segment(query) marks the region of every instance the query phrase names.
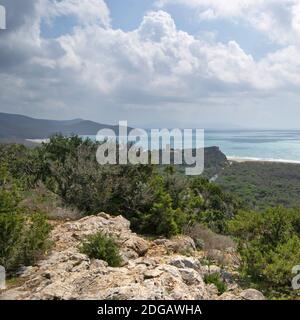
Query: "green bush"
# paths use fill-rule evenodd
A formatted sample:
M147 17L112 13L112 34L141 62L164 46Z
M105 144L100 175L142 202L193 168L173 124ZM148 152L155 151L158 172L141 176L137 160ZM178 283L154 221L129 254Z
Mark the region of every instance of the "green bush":
M8 213L18 211L18 206L21 200L20 192L21 192L20 186L14 181L7 169L3 164L1 167L0 165L0 214Z
M22 145L12 144L0 144L0 157L1 161L7 168L12 177L18 181L24 188L30 188L34 187L40 178L42 173L45 173L45 168L42 167L43 163L40 159L40 148L30 149Z
M81 253L86 254L89 258L103 260L107 262L111 267L119 267L122 261L121 257L119 253L119 248L114 239L101 233L99 233L92 235L88 236L86 240L82 243L80 249Z
M10 272L14 270L21 264L22 256L22 245L23 237L21 236L23 228L25 218L23 215L16 213L1 213L0 216L0 265L4 266L7 272Z
M179 208L174 208L173 199L167 191L164 185L164 178L160 176L156 175L148 183L148 187L151 192L152 197L148 209L146 206L145 209L141 208L142 211L139 216L138 223L136 224L140 224L137 227L139 232L146 234L159 235L163 235L169 237L179 234L182 230L183 225L185 224L187 218L184 212Z
M103 211L115 215L122 215L129 220L134 231L141 233L170 237L182 232L182 227L191 221L203 223L216 232L226 233L226 221L234 216L236 209L236 203L226 195L214 184L203 178L187 178L176 166L162 166L140 165L129 165L119 166L99 165L96 159L96 152L100 143L74 136L66 137L57 134L51 138L50 142L32 150L27 149L21 146L0 147L0 153L12 176L18 180L27 192L41 184L62 200L65 205L78 210L83 214L96 214Z
M189 185L183 190L182 194L181 207L184 212L188 213L189 218L189 222L197 222L205 225L214 232L224 234L228 233L227 226L227 222L234 217L238 210L239 203L232 197L222 192L220 188L206 179L197 177L189 180Z
M0 265L5 266L7 273L13 273L16 269L22 265L31 265L49 248L50 244L48 238L51 228L47 221L46 217L40 213L28 213L25 209L20 207L20 190L6 171L2 167L0 178Z
M37 212L26 216L23 232L24 232L22 250L22 259L24 265L31 265L44 253L50 248L51 242L48 238L50 232L52 228L48 222L47 217L42 213Z
M208 284L213 284L217 287L219 294L223 294L227 290L227 286L225 282L222 279L219 273L212 273L214 274L209 274L205 275L204 280L205 283Z
M49 249L50 245L50 241L47 239L51 228L47 221L46 217L42 214L38 213L30 214L26 214L14 212L9 213L0 214L0 265L5 266L7 273L13 273L16 269L22 265L28 266L34 264L41 255Z
M291 286L292 274L292 268L300 262L300 235L298 232L298 226L296 222L299 221L299 210L291 210L278 207L279 208L269 209L262 213L248 212L240 212L229 224L229 229L232 234L237 237L239 245L239 250L242 260L242 272L246 279L268 294L273 294L277 295L284 294L293 294Z

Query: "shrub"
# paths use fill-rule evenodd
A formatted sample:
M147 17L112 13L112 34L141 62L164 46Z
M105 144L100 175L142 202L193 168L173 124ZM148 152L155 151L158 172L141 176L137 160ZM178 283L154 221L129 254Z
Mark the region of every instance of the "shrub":
M3 265L8 273L13 273L16 269L22 265L31 265L36 262L39 257L50 247L50 243L48 240L48 236L51 228L47 221L46 217L42 214L38 213L30 214L26 214L15 212L7 213L0 214L0 265Z
M25 146L16 144L0 144L0 156L2 163L6 165L9 172L13 178L18 180L18 181L25 189L34 187L38 180L40 179L44 169L41 165L42 164L39 158L39 148L33 149L26 148Z
M182 232L183 225L190 221L196 221L204 224L216 232L226 233L226 223L235 213L236 203L223 193L219 187L202 178L188 178L184 175L179 174L180 168L160 166L156 171L152 165L127 165L121 166L99 165L96 159L97 148L101 143L81 138L77 136L65 137L61 135L56 135L51 138L50 142L32 150L17 146L0 148L0 153L12 176L20 181L27 193L39 188L42 184L57 197L63 201L62 208L65 205L78 210L83 214L95 214L102 211L116 215L122 215L129 220L134 231L146 234L159 235L170 237ZM39 208L49 212L55 201L49 200L51 194L46 192L46 200L30 196L27 202L34 207L36 202ZM64 216L66 212L61 212Z
M96 153L99 143L95 143L89 140L83 140L76 136L66 138L59 135L52 137L49 143L42 146L39 150L40 171L39 175L47 187L62 198L66 204L76 207L86 214L94 214L103 211L114 214L121 214L131 221L134 230L139 232L170 236L180 233L185 220L195 220L205 223L216 231L225 232L225 222L235 214L235 203L227 196L217 186L202 178L189 179L175 171L175 167L159 168L157 173L151 165L101 166L96 162Z
M19 207L19 203L21 199L17 187L9 176L2 174L0 181L0 265L4 266L9 274L14 272L19 267L22 265L31 265L49 248L50 244L48 238L51 228L47 221L46 217L40 213L29 213Z
M49 220L79 220L82 216L81 212L76 207L66 206L59 196L55 194L49 190L40 182L34 189L30 189L24 192L24 197L20 204L21 206L26 208L28 211L37 212L44 212Z
M227 222L234 217L237 212L238 202L230 196L222 192L220 188L206 179L202 178L194 178L190 180L189 185L183 192L181 204L184 211L189 213L190 221L204 224L210 229L217 233L227 234Z
M217 287L219 294L223 294L227 290L227 286L226 284L221 277L219 273L212 273L214 274L209 274L205 275L204 280L205 283L208 284L213 284Z
M51 244L50 240L48 238L50 232L52 228L49 224L46 216L42 213L37 212L32 214L26 215L25 223L23 227L23 233L22 256L22 263L25 265L31 265L35 263L41 256L44 253L50 248Z
M213 250L218 250L225 251L230 248L236 248L236 244L235 243L229 236L225 236L217 234L212 231L206 227L198 223L193 224L185 227L184 229L184 233L192 238L195 242L196 243L200 243L202 247L202 249L206 251Z
M2 214L19 211L18 206L21 200L20 193L21 190L18 184L13 180L6 167L2 166L0 166L0 214Z
M0 216L0 265L4 266L7 272L10 272L14 270L21 264L22 256L22 237L20 236L22 232L25 219L23 215L16 213L1 213Z
M157 235L163 235L169 237L176 235L180 233L184 224L186 220L186 215L182 212L180 208L173 209L173 202L171 196L166 191L164 187L164 179L159 176L155 176L150 180L149 185L150 188L153 192L153 199L148 213L142 213L140 216L140 225L139 230L144 233L150 233Z
M269 209L262 213L248 212L241 212L234 220L229 223L229 229L232 234L236 236L239 242L239 250L242 260L242 271L246 279L257 285L260 289L273 294L274 292L279 295L283 293L291 293L292 268L300 262L300 239L295 221L299 216L299 212L278 207L279 208Z
M216 264L222 267L232 265L232 260L228 258L228 255L224 252L223 252L219 250L212 249L205 251L205 253L204 258L211 262L209 263L212 264Z
M93 235L88 236L86 240L82 244L80 250L82 253L86 254L89 258L103 260L107 262L111 267L116 267L120 266L122 261L121 257L119 253L119 249L114 239L101 233L98 233Z

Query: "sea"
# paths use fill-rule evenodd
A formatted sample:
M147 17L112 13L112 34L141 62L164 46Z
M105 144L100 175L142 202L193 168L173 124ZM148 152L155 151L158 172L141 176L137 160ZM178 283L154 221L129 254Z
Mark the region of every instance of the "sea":
M204 133L204 146L206 147L217 146L229 159L234 160L241 161L245 160L250 161L269 161L295 163L300 163L300 130L218 130L206 130ZM195 130L192 135L186 135L188 143L186 145L195 147L196 135ZM150 143L150 137L148 141L140 141L137 145L141 146L145 150L149 149ZM96 136L84 136L94 140ZM163 147L161 143L159 147ZM154 149L158 147L154 145Z
M230 160L243 161L268 161L294 163L300 163L300 130L216 130L204 130L204 137L203 146L208 147L217 146ZM154 149L163 149L164 146L161 140L159 145L151 145L150 131L146 130L150 139L139 142L135 144L147 151L150 147ZM194 130L192 134L187 134L183 140L185 146L196 148L196 131ZM48 139L27 139L27 140L39 143L48 141ZM88 136L82 136L82 138L88 138L92 140L96 140L96 136L90 135ZM125 141L125 137L119 139L121 142ZM136 142L134 137L132 141Z
M205 131L205 146L218 146L221 150L228 158L235 159L258 160L296 163L300 163L300 130L265 130L257 131L233 130L231 131Z

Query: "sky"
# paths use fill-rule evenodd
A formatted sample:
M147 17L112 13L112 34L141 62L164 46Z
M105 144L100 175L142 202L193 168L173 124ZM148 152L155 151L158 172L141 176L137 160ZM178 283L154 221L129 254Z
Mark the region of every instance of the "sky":
M127 120L131 126L150 128L163 127L233 129L300 129L300 0L70 0L0 0L0 4L6 8L7 30L0 30L0 112L17 113L37 118L60 119L82 118L115 125L120 120Z

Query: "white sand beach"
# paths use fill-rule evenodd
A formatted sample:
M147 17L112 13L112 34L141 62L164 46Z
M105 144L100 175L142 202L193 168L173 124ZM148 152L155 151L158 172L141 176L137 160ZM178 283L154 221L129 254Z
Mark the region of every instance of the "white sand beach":
M232 162L236 162L240 163L247 162L267 162L280 163L299 164L300 164L300 161L295 160L277 159L268 159L249 157L243 157L227 156L227 159Z
M45 143L49 143L50 141L50 139L26 139L26 141L27 141L40 144Z

